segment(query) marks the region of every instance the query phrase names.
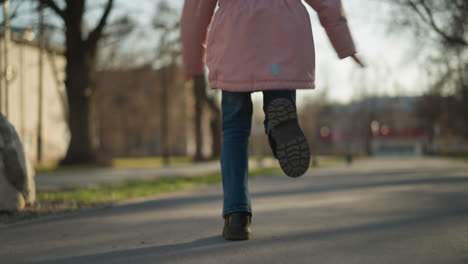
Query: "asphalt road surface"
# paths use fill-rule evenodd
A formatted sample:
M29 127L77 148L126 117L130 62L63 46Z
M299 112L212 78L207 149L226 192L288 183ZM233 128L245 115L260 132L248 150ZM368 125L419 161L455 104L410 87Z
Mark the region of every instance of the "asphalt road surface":
M220 235L223 223L220 217L221 205L221 194L220 185L205 186L194 190L175 193L104 209L86 211L80 213L16 224L0 228L0 263L233 263L379 263L425 263L468 263L468 163L438 159L379 159L358 162L350 167L341 166L310 171L308 175L298 179L291 179L281 175L256 179L250 182L254 211L252 230L254 239L244 242L225 242Z

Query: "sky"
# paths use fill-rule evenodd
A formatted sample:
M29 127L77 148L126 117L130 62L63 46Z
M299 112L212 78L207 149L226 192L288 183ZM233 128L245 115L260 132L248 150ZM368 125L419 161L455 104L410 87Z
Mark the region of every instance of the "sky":
M358 50L358 54L368 66L362 70L350 59L339 60L317 18L317 14L309 7L315 43L316 59L316 90L298 91L298 103L308 102L309 98L319 96L326 93L329 100L345 103L357 98L363 94L386 95L394 96L403 95L421 95L425 90L425 72L416 56L411 53L414 49L410 34L404 32L394 33L389 33L388 26L392 21L390 9L384 0L342 0L345 8L348 20ZM138 23L138 27L144 28L150 26L157 2L153 0L116 0L118 8L113 11L111 19L118 17L125 13L137 14L132 16ZM154 45L155 37L152 41L151 36L145 36L147 41L134 41L135 48L145 48L145 45ZM88 15L89 20L97 20L102 10L97 8ZM168 2L177 8L181 9L184 0L169 0ZM102 4L105 0L95 0L87 2L98 6ZM21 21L26 24L35 18L30 18Z

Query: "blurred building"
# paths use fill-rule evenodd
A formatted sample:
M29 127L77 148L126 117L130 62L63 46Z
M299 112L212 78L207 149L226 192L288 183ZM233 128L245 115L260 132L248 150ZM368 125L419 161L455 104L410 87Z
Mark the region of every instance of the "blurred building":
M194 103L192 90L185 86L183 76L178 67L168 67L156 70L151 67L143 67L138 69L124 70L101 71L96 73L95 80L96 91L93 97L93 110L98 144L101 154L110 157L161 156L165 142L169 144L170 154L174 156L190 156L194 154L195 146L193 123ZM208 156L211 149L211 140L209 128L209 111L205 108L206 114L202 126L204 130L204 153ZM162 136L163 105L167 105L168 118L167 123L169 132L167 142ZM167 99L163 98L163 87L167 88Z
M95 73L93 87L95 91L93 95L92 124L94 142L100 154L110 157L131 156L161 156L163 146L161 134L162 88L166 84L168 91L168 140L171 155L192 155L195 150L193 123L193 108L194 101L192 91L188 89L178 68L157 70L150 67L117 71L103 71ZM17 130L23 142L27 155L34 163L37 159L39 108L39 81L40 67L42 67L43 90L42 139L42 163L55 163L65 156L70 136L66 119L67 106L65 84L64 86L66 61L61 47L47 45L44 50L43 63L39 64L40 47L31 29L13 28L11 41L8 52L11 75L9 79L8 98L5 98L4 78L0 83L2 98L2 113L5 113L8 105L8 117ZM203 150L206 157L211 153L210 116L209 109L203 109L207 113L203 122L204 145ZM0 54L0 65L4 70L3 61L4 51L2 47ZM162 75L163 71L169 71L172 77ZM0 38L0 44L3 48L3 39ZM162 83L165 79L167 84Z
M424 134L421 130L417 129L412 129L405 131L391 131L386 127L384 127L374 134L371 143L371 153L376 156L422 156L424 152L425 139Z
M416 108L421 97L370 97L346 105L334 104L326 104L315 110L316 114L312 116L309 112L313 112L313 107L307 106L300 112L307 136L311 141L312 149L318 154L343 154L347 153L362 154L368 154L380 156L419 156L425 154L453 154L468 153L468 142L458 134L452 131L448 132L441 128L436 129L435 135L429 135L416 114Z
M42 141L43 149L42 153L44 162L53 162L59 160L65 153L69 139L69 135L67 127L64 102L65 96L64 77L65 59L63 55L63 48L46 45L44 52L42 65L39 62L40 49L32 31L27 28L12 28L12 37L8 51L9 64L8 69L8 98L6 98L5 77L2 73L0 85L2 97L2 113L8 113L8 118L15 127L23 143L27 155L31 161L35 161L37 157L38 127L39 118L38 114L39 102L39 82L40 68L42 67L43 89ZM5 71L4 59L5 53L3 46L4 39L0 37L0 61L2 72Z

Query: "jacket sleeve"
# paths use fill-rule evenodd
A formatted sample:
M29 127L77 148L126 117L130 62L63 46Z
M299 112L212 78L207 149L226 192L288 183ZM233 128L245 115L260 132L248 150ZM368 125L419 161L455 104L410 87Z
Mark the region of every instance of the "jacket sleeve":
M307 3L318 13L320 21L322 25L325 29L330 40L340 59L356 54L356 50L344 12L341 0L306 0Z
M214 11L216 6L217 0L185 0L181 21L182 56L184 73L190 76L201 74L204 72L205 62L204 63L206 43L208 28L211 22Z

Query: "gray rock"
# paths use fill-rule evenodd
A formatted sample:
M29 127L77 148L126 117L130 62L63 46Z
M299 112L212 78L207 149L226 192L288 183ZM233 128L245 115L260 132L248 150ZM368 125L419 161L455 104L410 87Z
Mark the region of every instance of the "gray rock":
M34 171L31 165L25 157L23 148L19 138L14 128L0 112L0 211L11 211L24 209L25 205L34 204L36 197L34 175Z

